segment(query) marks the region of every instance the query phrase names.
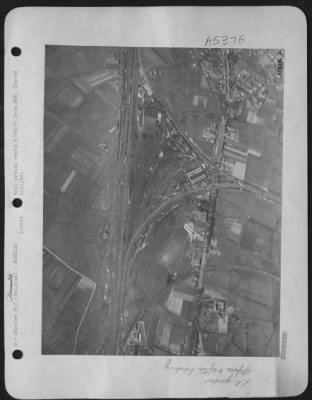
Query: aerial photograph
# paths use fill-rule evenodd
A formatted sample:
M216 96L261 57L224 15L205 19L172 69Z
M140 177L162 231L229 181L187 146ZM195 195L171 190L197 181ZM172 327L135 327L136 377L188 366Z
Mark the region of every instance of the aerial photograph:
M43 144L44 155L42 274L42 332L41 353L47 355L192 356L279 357L280 314L281 228L284 65L284 49L208 48L150 48L47 45L45 51Z

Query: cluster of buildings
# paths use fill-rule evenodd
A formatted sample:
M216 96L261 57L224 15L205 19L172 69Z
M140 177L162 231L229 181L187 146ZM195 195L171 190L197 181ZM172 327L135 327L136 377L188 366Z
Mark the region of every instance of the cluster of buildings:
M208 176L204 165L200 165L200 166L187 172L186 175L188 179L192 186L196 185L202 182L208 178Z
M264 76L255 73L248 63L244 58L239 58L230 70L229 83L229 91L227 99L230 103L236 101L248 101L252 107L259 108L265 99L266 97L266 80Z
M164 129L165 118L162 112L157 106L153 104L154 105L148 105L142 109L141 126L140 126L143 138L147 138L151 137L154 138L159 138L161 135Z
M277 276L279 272L279 262L275 263L273 247L278 245L278 240L273 233L280 221L275 209L270 209L267 202L256 200L248 193L242 198L240 192L222 191L219 197L213 237L207 249L204 237L200 234L209 217L206 206L202 202L201 207L194 207L192 221L186 224L188 232L192 237L191 254L191 268L181 284L177 278L170 287L165 296L160 296L155 302L140 318L140 323L132 333L132 342L128 341L126 348L126 354L169 355L244 356L244 353L237 344L244 335L245 325L241 325L236 314L237 301L233 292L229 299L226 294L231 274L227 273L212 281L203 261L203 257L209 257L209 268L229 268L234 265L240 265L246 269L244 280L244 288L241 293L251 310L260 307L264 294L272 290L257 274L253 276L253 271L264 271ZM217 282L219 278L227 282L224 287ZM269 315L269 311L266 307L266 319ZM252 219L248 215L254 212Z
M217 51L219 52L212 51L208 51L210 52L202 55L202 59L200 63L201 69L205 77L209 80L209 84L212 89L217 93L221 93L221 94L225 95L226 91L226 80L225 67L225 63L223 55L223 52Z
M243 354L233 345L233 337L229 329L229 322L234 311L234 307L228 304L227 299L215 289L207 288L203 290L200 303L198 322L199 327L198 334L198 343L196 351L198 355L215 356L219 355L228 356L233 355L233 351L238 356Z
M134 354L135 345L141 345L139 354L147 353L153 355L188 355L194 315L198 305L198 291L185 284L174 285L162 301L149 308L148 312L142 317L142 321L138 321L128 338L126 346L126 353ZM138 323L144 328L144 334L138 337ZM134 336L136 338L133 342Z
M177 356L200 355L223 355L228 348L232 346L232 336L229 330L229 321L234 310L232 306L228 306L226 298L216 291L210 288L196 289L184 282L173 286L163 301L151 307L147 313L143 315L141 320L136 322L127 340L125 347L126 354L139 355L173 355Z
M209 201L206 199L198 199L193 203L192 214L192 221L184 225L185 230L187 230L190 237L190 254L189 254L191 261L190 275L186 281L194 288L203 289L203 281L207 258L213 255L221 255L220 251L218 241L213 234L215 219L216 196L217 196L215 191L211 191L209 195Z
M209 235L211 220L209 209L209 203L206 199L198 198L193 203L191 220L183 225L189 236L191 244L189 253L190 265L186 274L176 276L169 286L168 294L155 299L154 303L142 317L141 326L145 333L139 334L137 325L127 339L126 354L177 355L204 355L222 353L219 341L223 341L228 332L229 309L226 305L226 299L220 294L212 290L205 289L204 272L207 257L209 253L217 254L218 240L213 238ZM214 335L217 349L213 351L211 347L211 341L205 340L208 335ZM226 343L229 345L230 340Z
M217 114L221 112L222 106L218 98L210 85L209 81L200 69L192 69L186 65L181 65L163 68L160 70L161 74L157 79L152 76L154 92L161 97L165 96L168 107L178 121L183 123L183 121L188 114L201 113L207 113L211 112Z
M219 126L226 107L228 111L227 117L230 121L226 134L227 139L226 150L226 156L223 161L223 166L228 169L234 169L234 173L243 178L247 169L247 159L249 154L251 175L255 174L254 170L259 170L259 161L253 158L265 158L264 164L268 164L268 156L261 153L260 137L269 138L267 142L276 138L281 142L283 93L282 86L282 76L276 81L279 66L283 63L283 52L276 50L250 51L232 49L228 51L221 49L193 49L189 52L196 61L193 68L185 66L175 66L169 61L159 68L161 72L155 83L155 92L163 94L166 98L167 106L175 116L184 129L201 147L209 156L217 146L220 134ZM230 146L240 159L240 165L236 159L233 166L233 157L227 153ZM251 131L249 140L253 142L258 141L257 145L253 143L240 145L246 140L247 133ZM270 171L278 179L275 164ZM232 147L233 140L240 143ZM237 130L242 131L240 139ZM271 76L274 69L276 76Z
M263 155L263 165L271 162L266 146L271 146L268 142L277 141L280 145L282 141L283 107L283 95L281 70L283 61L283 52L276 50L263 51L263 54L258 51L250 54L246 51L232 49L226 53L222 50L210 49L199 56L202 73L200 88L208 93L208 97L200 97L204 94L193 95L193 111L189 110L185 118L185 128L195 139L208 155L219 152L219 145L223 146L223 137L226 136L226 157L222 161L225 168L231 169L244 180L244 171L246 171L248 154L251 154L249 165L254 164L248 170L259 170L259 160L255 160L253 157L261 158ZM224 136L220 131L224 114L224 107L209 107L209 118L205 107L211 92L218 93L216 103L227 104L226 131ZM281 164L281 160L277 161L266 176L274 174L276 179L280 171L276 173L276 165ZM229 155L227 151L230 147L231 153L237 153L236 161L233 166L233 154ZM281 152L279 148L275 153ZM246 140L252 143L247 144Z
M145 322L141 320L137 320L139 321L136 321L134 327L131 331L129 336L128 336L126 344L127 352L128 355L152 355L152 351L148 347L147 343L147 339L145 327Z
M244 352L237 344L244 333L245 325L241 325L235 311L238 303L233 292L229 299L225 294L228 289L226 285L219 287L218 278L212 282L210 276L212 267L224 269L223 281L229 282L231 266L238 265L245 269L243 296L251 310L261 305L266 292L271 290L259 275L254 275L253 271L261 271L278 276L279 272L279 260L275 260L274 255L278 253L279 239L275 236L280 222L280 210L267 202L247 192L221 190L219 194L212 238L208 242L205 230L210 217L209 206L206 199L197 199L193 205L192 218L184 227L191 239L190 257L191 265L188 274L181 283L177 277L168 289L167 295L159 297L151 307L141 317L140 327L145 330L141 334L137 328L131 336L136 338L134 343L127 342L126 352L132 351L132 354L165 355L175 355L244 356ZM205 257L209 258L209 270L206 270ZM251 289L257 285L257 293ZM136 351L134 345L140 346ZM255 346L252 351L258 351ZM266 309L266 316L270 312Z
M140 85L138 92L136 114L137 121L138 131L144 139L152 138L160 139L161 135L166 132L167 120L164 113L163 106L153 97L152 93L149 89L146 85Z

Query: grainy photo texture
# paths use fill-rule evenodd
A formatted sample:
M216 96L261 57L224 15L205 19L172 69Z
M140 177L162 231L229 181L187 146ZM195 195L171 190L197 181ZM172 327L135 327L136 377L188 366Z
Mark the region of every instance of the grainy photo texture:
M44 125L44 194L42 354L62 354L174 356L224 356L277 357L279 352L281 220L284 50L279 49L155 48L56 46L50 45L46 47Z

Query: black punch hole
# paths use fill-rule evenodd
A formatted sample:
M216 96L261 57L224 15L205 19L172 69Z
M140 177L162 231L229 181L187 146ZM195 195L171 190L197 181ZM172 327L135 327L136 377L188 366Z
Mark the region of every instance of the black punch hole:
M17 349L18 350L14 350L12 354L13 358L18 360L22 358L23 357L23 353L22 351Z
M20 198L17 198L13 199L12 203L14 207L18 208L22 206L22 200Z
M21 49L18 47L13 47L11 50L12 55L16 57L21 55Z

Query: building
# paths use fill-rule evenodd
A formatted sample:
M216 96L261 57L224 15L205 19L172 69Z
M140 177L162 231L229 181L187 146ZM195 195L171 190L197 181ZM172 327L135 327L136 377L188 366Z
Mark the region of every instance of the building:
M193 268L194 269L199 272L199 268L201 264L202 260L203 253L202 249L194 247L193 249L192 247L191 258L191 265Z
M77 174L75 170L72 170L61 187L60 190L61 193L65 193L70 185L73 181Z
M198 287L199 279L198 273L199 275L199 268L196 272L196 276L195 274L190 276L184 280L184 283L191 287L196 289Z
M162 116L161 114L156 108L152 107L146 107L143 109L142 118L142 129L143 135L147 137L150 136L154 136L157 134L160 127L160 124Z
M147 338L146 334L144 321L137 321L127 340L127 345L130 346L137 346L135 345L143 346L147 346Z
M209 201L206 199L204 199L200 198L202 199L197 199L193 200L192 205L193 203L193 209L196 209L202 212L203 212L207 213L209 209Z
M207 176L205 172L201 166L197 168L186 173L187 177L192 185L195 185L201 182L207 178Z
M226 334L228 331L228 327L229 315L226 309L226 301L225 297L221 295L213 289L204 289L203 294L201 300L201 304L199 316L199 327L202 332L213 333L217 333Z
M63 161L55 164L51 163L46 163L44 170L45 192L54 199L56 199L60 192L62 187L63 193L68 191L74 181L75 182L78 178L78 176L74 176L73 172L74 168Z

